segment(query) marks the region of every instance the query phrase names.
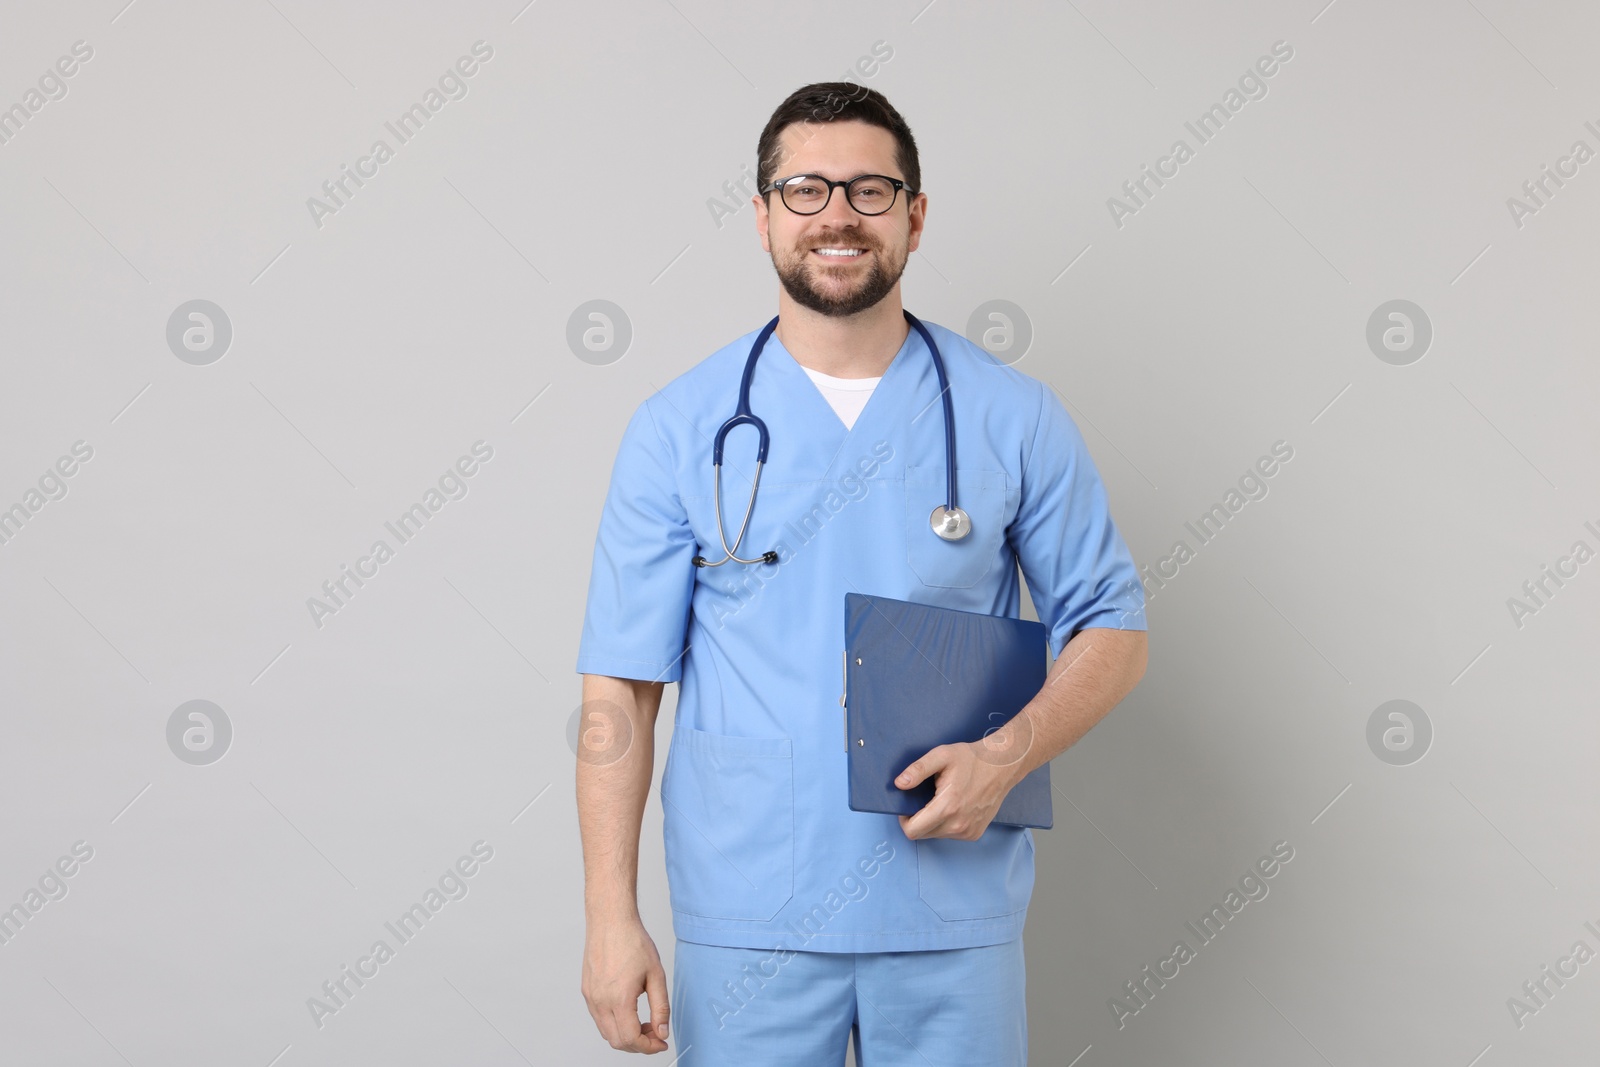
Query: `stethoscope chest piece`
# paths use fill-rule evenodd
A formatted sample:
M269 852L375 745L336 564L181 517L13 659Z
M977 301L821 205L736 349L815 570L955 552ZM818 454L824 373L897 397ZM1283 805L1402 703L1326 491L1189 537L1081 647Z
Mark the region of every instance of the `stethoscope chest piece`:
M970 533L971 527L970 517L959 506L951 510L941 505L932 510L930 517L930 524L934 534L947 541L958 541L963 539Z

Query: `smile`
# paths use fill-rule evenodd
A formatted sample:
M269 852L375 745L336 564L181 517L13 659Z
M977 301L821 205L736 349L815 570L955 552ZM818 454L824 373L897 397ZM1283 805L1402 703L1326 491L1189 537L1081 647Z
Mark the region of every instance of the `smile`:
M825 248L816 248L811 251L818 254L838 258L855 258L865 253L864 249L854 248L838 248L829 247Z

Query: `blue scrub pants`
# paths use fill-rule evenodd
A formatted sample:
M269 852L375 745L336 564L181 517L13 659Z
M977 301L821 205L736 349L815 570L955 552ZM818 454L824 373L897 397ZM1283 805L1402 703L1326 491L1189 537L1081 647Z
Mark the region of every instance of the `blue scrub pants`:
M713 946L677 940L671 991L670 1042L680 1067L844 1067L847 1041L852 1039L858 1067L971 1067L1025 1067L1027 1060L1024 945L1020 936L1007 943L962 949L868 953L793 952Z

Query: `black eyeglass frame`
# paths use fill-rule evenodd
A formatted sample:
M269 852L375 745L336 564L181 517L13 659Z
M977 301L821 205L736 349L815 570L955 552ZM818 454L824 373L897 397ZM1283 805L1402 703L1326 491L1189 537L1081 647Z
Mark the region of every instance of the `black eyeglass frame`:
M905 181L885 175L873 174L863 174L847 180L836 181L817 174L797 174L773 180L759 191L764 194L776 191L787 209L795 214L805 216L821 213L831 202L832 191L839 187L845 187L847 204L856 212L866 217L875 217L886 213L896 205L900 191L905 190L909 199L918 195L918 191L910 189ZM782 186L801 178L808 178L827 185L829 191L822 204L814 211L798 211L790 205L783 194ZM866 179L879 179L889 183L894 191L888 204L881 212L865 212L855 205L850 195L850 185Z

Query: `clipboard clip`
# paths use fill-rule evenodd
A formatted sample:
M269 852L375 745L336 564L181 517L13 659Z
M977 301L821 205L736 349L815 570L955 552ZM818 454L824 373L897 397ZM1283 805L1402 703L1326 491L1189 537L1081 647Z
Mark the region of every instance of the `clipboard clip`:
M842 650L842 688L839 700L841 708L844 750L848 754L849 750L847 698L848 688L848 648Z

